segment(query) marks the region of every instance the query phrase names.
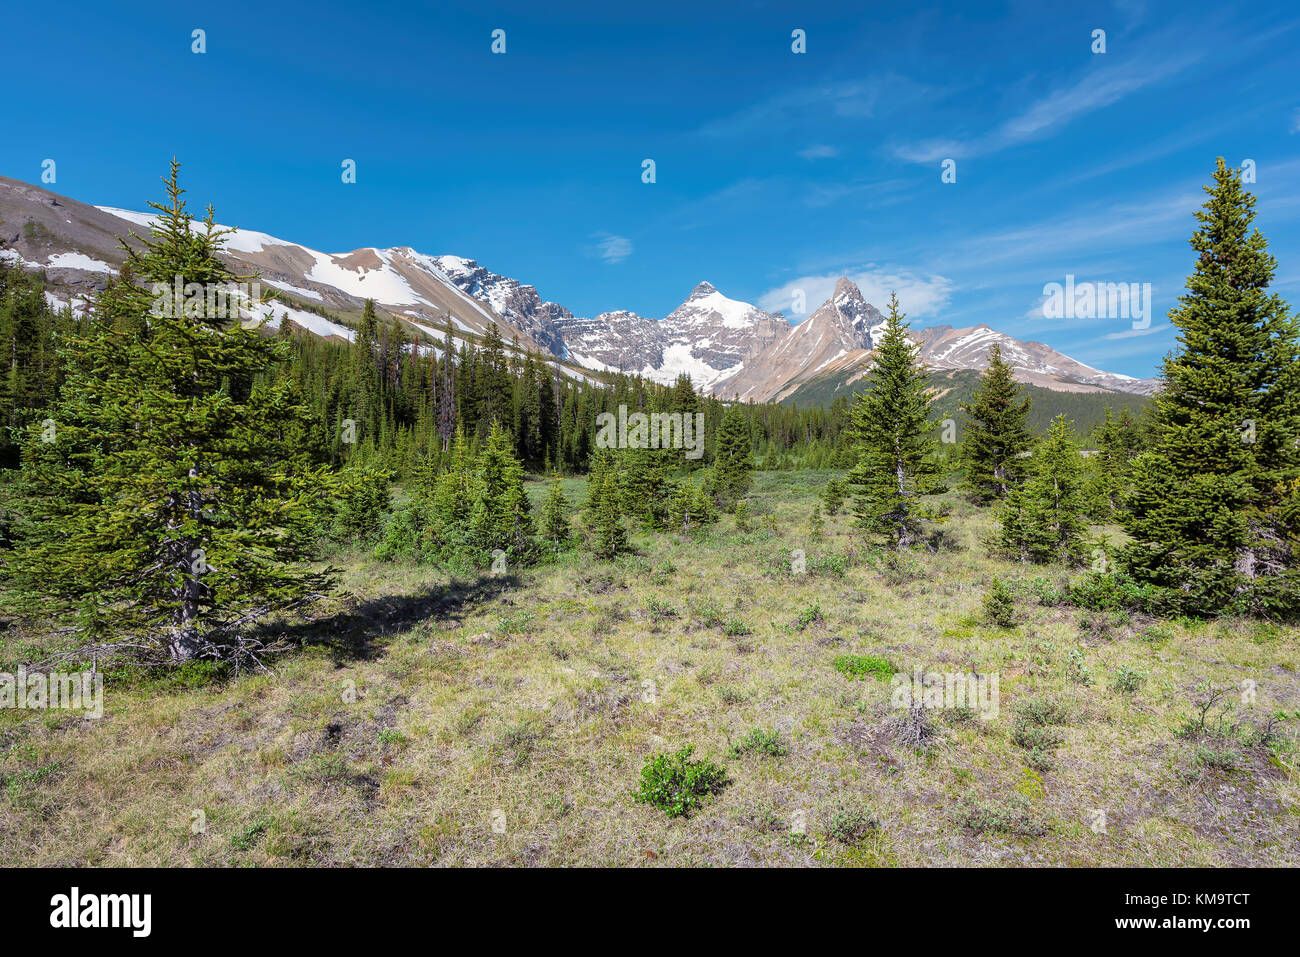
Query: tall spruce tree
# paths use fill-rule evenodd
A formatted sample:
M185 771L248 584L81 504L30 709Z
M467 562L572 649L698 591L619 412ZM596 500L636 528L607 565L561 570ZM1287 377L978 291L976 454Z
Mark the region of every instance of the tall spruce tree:
M938 449L925 372L919 362L916 347L910 338L895 294L891 294L885 330L868 378L870 389L857 395L851 410L851 424L859 458L847 478L853 494L856 523L894 548L903 548L918 542L924 530L924 522L941 518L943 512L922 501L922 497L942 490L935 458Z
M572 535L569 517L572 505L564 494L560 477L556 474L552 479L543 507L542 516L542 536L553 545L557 547L567 545Z
M1219 159L1207 202L1196 214L1199 225L1189 241L1198 256L1184 296L1169 318L1179 331L1179 347L1163 364L1164 389L1155 398L1152 447L1134 460L1132 483L1123 523L1133 541L1121 552L1121 562L1135 578L1161 589L1172 606L1194 614L1215 613L1231 606L1295 611L1297 561L1288 492L1300 477L1300 370L1296 322L1284 300L1267 291L1277 265L1262 234L1253 228L1255 197L1243 188L1240 173Z
M1023 482L1012 486L999 514L998 548L1024 561L1041 563L1052 562L1075 564L1083 557L1087 524L1085 516L1086 501L1083 463L1071 425L1062 414L1052 421L1048 434L1035 450Z
M14 557L13 580L24 608L70 625L84 645L116 639L129 645L159 647L176 662L202 657L240 657L251 648L248 625L301 599L322 583L302 563L310 554L305 531L313 516L311 505L328 478L291 439L307 412L294 398L290 381L270 373L286 355L287 343L244 327L209 294L237 279L218 256L226 231L215 227L210 206L201 228L194 229L178 183L179 164L173 161L166 183L167 204L151 203L158 216L141 250L123 244L133 282L115 282L95 303L87 335L67 342L65 382L47 414L53 428L31 427L24 449L24 476L33 522L30 537ZM181 285L183 300L158 295Z
M1108 405L1102 425L1095 432L1096 453L1090 462L1093 476L1091 496L1094 513L1100 520L1109 520L1117 514L1123 496L1130 486L1132 461L1140 451L1142 438L1138 425L1126 407L1122 407L1119 415L1115 416Z
M620 486L615 453L608 451L602 451L593 455L587 481L586 521L592 533L592 550L599 557L610 559L627 547L627 539L622 517L623 491Z
M1003 357L1000 344L995 342L990 350L987 365L969 404L963 402L960 407L967 417L960 457L965 470L964 486L977 500L984 501L1004 497L1021 476L1022 467L1021 454L1029 449L1032 439L1026 424L1031 402L1013 378L1013 367Z
M511 449L509 437L497 422L493 422L484 448L478 459L478 496L471 513L470 526L479 544L486 550L501 549L515 558L525 553L534 531L529 500L523 486L523 467Z
M715 438L715 452L709 487L717 504L724 509L730 510L748 491L752 482L753 462L751 437L744 408L737 403L727 409L718 428Z

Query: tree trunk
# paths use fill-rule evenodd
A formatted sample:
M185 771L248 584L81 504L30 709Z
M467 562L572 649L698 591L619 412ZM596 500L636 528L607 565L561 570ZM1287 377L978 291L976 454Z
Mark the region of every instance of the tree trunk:
M178 602L174 615L174 623L168 641L168 652L173 661L182 662L196 658L200 647L198 627L199 605L202 592L202 585L195 567L197 544L191 540L179 538L172 542L172 560L180 575L181 582L175 591ZM199 492L192 488L187 495L186 509L192 522L199 522L202 514L202 500ZM189 475L192 481L197 477L197 469L191 469Z

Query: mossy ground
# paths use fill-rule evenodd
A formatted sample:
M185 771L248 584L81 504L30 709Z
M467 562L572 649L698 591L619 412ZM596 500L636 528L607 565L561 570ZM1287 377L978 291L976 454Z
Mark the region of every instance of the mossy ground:
M1157 623L1114 619L1018 599L1015 628L983 626L981 600L990 578L1066 577L1066 570L1026 568L990 558L981 544L992 517L956 499L940 548L888 567L870 555L844 513L827 519L823 538L810 541L808 520L825 473L759 473L751 501L752 531L738 534L729 516L699 538L634 533L635 554L602 564L583 552L509 578L449 579L432 570L352 558L345 566L341 591L303 632L309 644L274 661L272 671L210 685L155 680L108 684L102 721L62 712L0 712L0 850L6 863L29 865L958 865L1300 865L1300 775L1296 774L1300 652L1295 629L1241 621ZM1000 714L988 722L968 712L933 712L924 746L899 744L887 681L854 680L833 667L844 654L884 659L900 669L1000 674ZM726 768L731 783L688 818L674 818L633 799L641 769L650 755L687 745ZM1234 691L1232 721L1289 713L1269 744L1213 746L1179 734L1199 682L1239 687L1254 681L1253 706ZM1032 751L1012 741L1017 714L1023 726L1049 729L1047 746ZM731 749L757 729L778 732L781 747ZM1117 689L1112 676L1122 667L1146 676L1137 692ZM804 549L811 574L790 574L792 549ZM850 555L842 574L820 558Z

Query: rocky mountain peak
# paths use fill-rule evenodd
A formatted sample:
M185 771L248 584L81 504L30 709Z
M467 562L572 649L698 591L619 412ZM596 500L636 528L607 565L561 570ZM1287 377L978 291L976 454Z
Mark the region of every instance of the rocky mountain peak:
M816 310L808 320L809 334L815 329L818 335L836 342L838 347L846 349L873 349L879 337L879 327L884 323L884 316L862 296L860 289L846 277L841 277L837 282L831 297Z
M853 281L843 275L837 281L831 298L833 301L848 300L855 300L865 302L860 290Z

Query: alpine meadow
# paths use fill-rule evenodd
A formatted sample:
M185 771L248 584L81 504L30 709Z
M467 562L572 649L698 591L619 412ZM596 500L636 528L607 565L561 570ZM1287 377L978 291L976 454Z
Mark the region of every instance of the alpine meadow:
M935 15L839 10L672 13L675 27L626 11L414 14L376 7L393 48L372 52L376 25L292 34L320 56L240 47L220 22L149 26L139 42L176 44L156 64L179 78L150 105L135 51L90 83L121 84L76 147L18 108L0 191L0 842L7 866L60 870L57 927L77 927L79 869L482 867L1125 868L1076 908L1112 929L1154 885L1134 868L1288 868L1300 865L1300 335L1292 304L1299 257L1296 135L1274 77L1297 26L1281 5L1232 19L1171 5L1098 4L1085 15L956 3ZM129 126L228 76L224 117L273 152ZM352 43L383 74L305 92ZM1151 133L1141 147L1073 134L1107 118ZM1227 66L1169 40L1221 27ZM619 75L621 59L684 73L639 89ZM250 76L287 99L254 128ZM1061 44L1054 65L1001 36L1007 29ZM1242 107L1206 92L1204 121L1179 98L1225 85ZM325 95L339 107L308 134L302 120ZM1238 885L1203 873L1186 886L1233 895ZM438 37L438 64L414 54L413 37ZM969 74L947 62L981 50Z

